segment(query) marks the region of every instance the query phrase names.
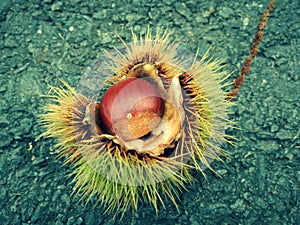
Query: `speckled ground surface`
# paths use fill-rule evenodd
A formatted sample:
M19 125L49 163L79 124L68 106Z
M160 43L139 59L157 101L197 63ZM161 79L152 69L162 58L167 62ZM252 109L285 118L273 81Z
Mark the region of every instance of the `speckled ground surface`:
M286 0L278 1L272 14L258 56L253 62L250 74L240 92L235 105L231 117L241 129L226 131L238 138L235 146L224 146L231 154L231 158L225 158L224 163L214 162L213 166L222 178L216 176L207 170L207 181L199 173L196 177L198 181L187 187L187 191L182 193L179 205L179 215L170 201L166 201L166 209L162 208L156 217L149 205L141 205L138 211L133 216L130 211L121 221L116 221L109 215L104 215L101 206L93 207L93 204L78 203L78 199L71 196L73 185L67 175L72 169L62 166L62 160L56 161L54 145L55 140L45 139L35 140L42 131L37 122L37 117L47 100L41 96L49 91L48 84L55 85L59 84L59 78L66 80L69 84L75 87L87 67L106 50L120 44L116 32L128 42L131 37L131 28L138 33L144 33L148 25L152 28L169 28L173 33L172 37L193 51L199 48L201 54L211 47L211 52L215 57L224 59L227 65L225 69L233 72L232 79L238 76L241 65L248 54L248 50L261 14L269 1L233 1L186 1L182 2L169 0L157 1L98 1L88 0L60 1L46 0L42 1L0 0L0 47L1 51L0 70L0 126L1 130L0 143L0 224L70 224L170 224L174 225L185 224L300 224L300 172L299 167L300 153L299 125L300 53L300 2L295 0Z

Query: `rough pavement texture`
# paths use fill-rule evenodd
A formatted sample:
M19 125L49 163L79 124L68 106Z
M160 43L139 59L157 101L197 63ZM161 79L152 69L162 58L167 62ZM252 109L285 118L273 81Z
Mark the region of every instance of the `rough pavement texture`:
M251 70L233 108L231 117L241 129L237 130L228 129L228 133L237 137L235 146L223 145L231 154L231 158L224 158L224 163L214 162L213 166L221 178L208 171L206 181L200 174L196 175L198 181L187 187L187 191L183 192L179 203L180 215L170 201L166 201L166 209L162 207L158 215L147 205L142 205L134 215L129 211L121 221L114 221L110 215L104 215L101 206L94 207L95 200L87 204L79 203L76 197L71 196L73 185L67 176L72 168L62 166L63 160L57 160L54 146L55 140L36 139L42 131L36 121L42 105L48 100L40 96L47 93L49 89L48 85L59 85L59 77L75 87L87 67L106 50L120 44L116 32L127 41L131 41L131 28L137 33L145 33L148 25L154 30L158 28L168 28L173 34L171 38L180 40L183 45L195 52L199 47L201 55L211 46L211 56L224 59L227 65L225 69L233 72L232 80L239 75L240 68L249 51L249 46L254 35L259 18L268 3L268 0L258 1L235 0L221 1L192 1L156 0L140 2L136 0L98 1L94 0L52 1L0 0L0 47L1 51L0 70L0 108L1 112L0 121L1 132L0 141L0 224L104 224L173 224L298 224L300 220L299 204L300 178L299 130L300 106L299 98L300 76L300 40L300 2L293 0L278 1L268 23L263 42L260 46L258 56L253 62Z

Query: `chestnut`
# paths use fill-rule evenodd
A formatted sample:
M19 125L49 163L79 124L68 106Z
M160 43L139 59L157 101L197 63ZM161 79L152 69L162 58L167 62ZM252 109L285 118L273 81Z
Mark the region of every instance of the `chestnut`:
M59 156L64 156L66 163L70 163L74 169L72 173L75 193L81 197L88 200L95 195L101 204L106 207L106 212L115 213L114 218L120 213L120 219L128 209L137 210L140 202L149 202L158 213L160 205L164 205L164 199L171 199L177 208L176 200L181 189L185 189L185 185L193 180L193 174L189 170L194 169L204 174L204 168L212 169L210 164L213 159L221 160L221 156L227 154L219 144L223 141L231 142L231 137L224 133L226 127L233 127L232 123L227 117L231 104L227 99L227 95L222 89L228 77L227 73L220 70L219 60L208 59L208 54L203 55L199 61L197 54L193 56L187 49L182 48L175 42L169 43L170 34L166 31L161 37L157 34L153 38L149 29L144 37L140 38L133 33L133 43L127 44L121 39L124 45L96 61L86 72L85 80L81 80L79 91L89 88L94 89L89 81L97 79L101 73L104 84L113 83L99 103L81 93L75 90L63 80L62 87L51 87L52 93L47 96L55 102L49 104L44 107L47 113L40 115L40 121L46 130L40 137L53 137L58 139L57 143ZM114 74L110 77L109 72Z
M99 118L101 129L106 132L113 135L117 135L124 140L128 141L140 138L148 134L160 124L162 116L164 112L164 101L161 96L155 85L144 79L140 78L128 78L118 82L109 88L102 98L99 111L100 118Z

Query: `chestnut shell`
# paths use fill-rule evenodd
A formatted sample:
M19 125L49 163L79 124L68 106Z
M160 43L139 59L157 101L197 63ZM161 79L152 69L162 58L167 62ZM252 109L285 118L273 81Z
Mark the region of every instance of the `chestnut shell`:
M159 125L162 116L164 112L164 102L160 94L153 84L141 78L127 78L129 79L122 80L110 87L104 95L100 104L100 125L102 130L113 135L117 135L126 141L136 139L144 136L151 132L156 127Z

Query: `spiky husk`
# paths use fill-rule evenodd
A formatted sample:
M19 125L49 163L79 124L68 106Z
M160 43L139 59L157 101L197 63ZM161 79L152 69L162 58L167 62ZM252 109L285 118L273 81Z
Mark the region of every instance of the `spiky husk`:
M54 100L54 104L47 105L44 109L48 112L41 116L41 121L46 130L41 136L58 138L57 145L60 155L65 157L67 163L72 163L74 170L71 174L74 178L76 193L89 200L92 196L97 195L101 203L106 206L108 212L114 211L122 214L129 208L138 209L138 201L150 202L158 212L158 203L164 204L165 197L170 198L177 208L176 200L179 196L179 192L193 179L190 170L195 169L203 173L205 167L211 169L210 162L215 159L220 160L225 153L220 147L221 142L228 141L224 131L228 124L227 115L230 104L226 99L226 93L222 90L227 74L221 71L220 62L208 60L207 54L190 66L190 61L180 60L177 50L178 44L168 42L169 33L165 32L161 38L158 34L153 40L149 31L145 37L138 40L137 36L133 33L133 42L130 46L123 42L127 54L120 53L116 48L117 55L108 54L112 61L110 66L113 76L107 81L112 84L121 79L136 65L144 62L156 64L160 77L164 79L164 84L168 85L171 78L180 73L180 83L183 90L185 117L185 122L181 132L182 136L176 147L174 154L168 157L140 157L134 154L127 154L115 143L100 140L98 136L86 131L83 123L86 107L93 101L78 93L63 81L65 88L52 88L55 94L50 97Z

